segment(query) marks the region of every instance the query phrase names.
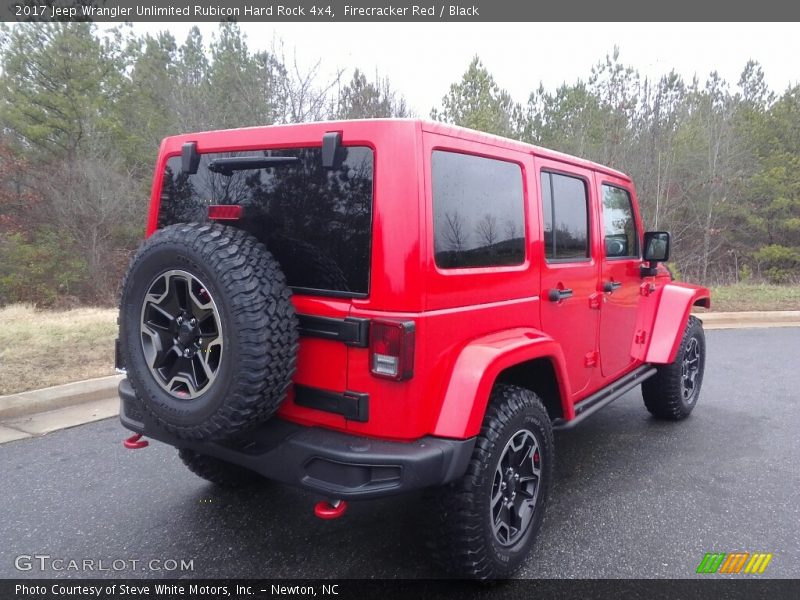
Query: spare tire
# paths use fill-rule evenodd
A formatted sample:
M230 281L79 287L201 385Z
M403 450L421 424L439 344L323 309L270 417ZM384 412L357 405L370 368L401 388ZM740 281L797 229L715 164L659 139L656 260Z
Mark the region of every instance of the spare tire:
M277 261L255 237L241 230L217 224L182 223L156 230L138 249L123 280L120 308L120 347L130 383L145 411L164 429L186 439L223 438L254 425L272 415L285 397L296 367L298 343L298 324L285 278Z

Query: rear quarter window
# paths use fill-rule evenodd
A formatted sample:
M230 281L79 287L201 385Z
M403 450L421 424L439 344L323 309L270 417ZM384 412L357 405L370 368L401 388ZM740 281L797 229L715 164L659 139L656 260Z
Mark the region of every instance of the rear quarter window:
M323 169L320 148L278 149L242 152L202 154L197 174L182 172L180 155L168 160L162 182L159 227L180 222L207 222L208 205L241 205L244 210L243 217L237 224L263 241L281 264L289 285L297 292L360 296L369 292L373 189L373 150L366 147L346 147L341 149L341 163L334 169ZM283 156L299 158L295 163L274 167L241 169L226 173L208 169L213 160L222 158Z
M511 162L446 151L433 151L432 156L432 183L435 263L440 269L518 265L524 263L525 249L524 201L522 171L520 166Z

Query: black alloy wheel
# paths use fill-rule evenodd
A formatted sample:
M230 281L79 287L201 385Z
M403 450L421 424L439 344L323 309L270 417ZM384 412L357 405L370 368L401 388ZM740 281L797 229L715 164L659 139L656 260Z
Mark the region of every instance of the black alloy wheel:
M141 336L142 348L152 375L159 385L176 398L194 398L203 393L215 380L221 363L224 346L221 322L216 304L204 284L194 274L181 270L171 270L157 276L150 286L144 300L141 313Z

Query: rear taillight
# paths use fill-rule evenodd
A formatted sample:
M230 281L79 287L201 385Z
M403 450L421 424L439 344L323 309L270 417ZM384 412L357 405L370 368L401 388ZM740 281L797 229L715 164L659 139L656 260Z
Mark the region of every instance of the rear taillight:
M208 208L208 218L211 220L238 220L242 217L243 211L243 207L240 205L210 205Z
M370 370L373 375L398 381L406 380L413 376L414 351L415 343L415 327L413 322L373 320L370 324L369 346L370 350Z

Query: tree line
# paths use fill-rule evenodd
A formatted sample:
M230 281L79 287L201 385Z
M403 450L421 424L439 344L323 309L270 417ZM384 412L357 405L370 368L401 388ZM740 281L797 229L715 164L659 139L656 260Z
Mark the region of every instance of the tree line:
M710 284L725 284L753 279L781 283L798 283L800 274L800 85L791 86L778 97L766 85L762 67L752 60L746 64L736 85L731 85L714 72L702 84L698 78L687 81L673 71L653 82L620 61L617 50L593 67L588 77L547 92L542 86L531 93L526 104L515 103L507 92L501 88L476 56L460 81L452 84L440 107L432 112L433 117L584 157L626 172L635 180L645 223L649 228L671 230L674 243L674 270L683 278Z
M91 22L4 26L0 37L0 304L22 301L43 305L114 304L122 271L142 236L153 166L160 140L166 135L203 130L327 119L413 116L400 92L384 77L367 75L359 68L323 77L321 64L303 67L277 39L268 50L254 50L236 23L221 23L212 39L205 39L196 27L180 42L168 31L142 36L124 27L101 34ZM708 283L727 283L749 279L796 283L800 277L800 85L776 95L767 87L761 66L750 61L734 86L712 73L703 83L671 73L653 82L621 62L616 51L595 65L587 77L549 91L539 86L524 104L513 101L476 56L429 117L575 154L620 169L634 177L647 226L674 232L674 267L681 277Z

